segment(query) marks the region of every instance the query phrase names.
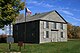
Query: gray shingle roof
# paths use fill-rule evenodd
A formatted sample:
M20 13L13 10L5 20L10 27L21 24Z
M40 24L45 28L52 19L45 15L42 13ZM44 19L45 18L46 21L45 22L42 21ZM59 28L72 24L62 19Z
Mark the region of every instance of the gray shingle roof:
M26 16L26 22L36 20L40 19L48 14L52 12L53 11L41 13L34 15L30 16ZM16 24L17 23L25 22L25 17L23 16L22 18L22 15L17 16L20 17L16 20Z
M41 19L42 21L42 18L52 12L56 12L57 14L58 15L67 23L63 17L56 11L55 10L53 11L41 13L34 15L30 16L26 16L26 22L31 21L37 20ZM19 16L20 18L16 20L16 23L20 23L25 22L25 17L23 16Z

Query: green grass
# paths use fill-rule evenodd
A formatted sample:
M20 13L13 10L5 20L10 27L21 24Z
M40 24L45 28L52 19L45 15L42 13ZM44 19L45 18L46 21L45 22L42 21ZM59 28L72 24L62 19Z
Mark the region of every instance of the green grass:
M26 44L25 50L24 47L22 47L21 52L24 53L80 53L80 40L70 40L72 41L64 42L58 42L54 43L53 41L53 43L49 43L39 44ZM7 43L0 43L0 52L9 52L8 45ZM19 48L17 44L16 43L12 44L12 46L11 51L15 51L18 52L19 50Z

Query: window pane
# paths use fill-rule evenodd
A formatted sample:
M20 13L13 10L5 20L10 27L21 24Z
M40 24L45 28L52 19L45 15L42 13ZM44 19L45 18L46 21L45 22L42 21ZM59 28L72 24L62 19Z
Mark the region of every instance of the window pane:
M61 32L61 38L63 38L63 32Z
M49 31L46 31L46 38L49 38Z
M44 38L46 38L46 31L44 31Z
M49 28L49 24L50 23L46 22L46 28Z
M52 22L51 25L52 29L56 29L57 28L56 23Z
M49 23L47 22L42 23L44 24L44 28L49 28Z
M63 25L62 22L60 28L63 29Z
M54 23L54 29L56 29L56 23Z
M43 22L43 25L45 29L46 27L46 22Z

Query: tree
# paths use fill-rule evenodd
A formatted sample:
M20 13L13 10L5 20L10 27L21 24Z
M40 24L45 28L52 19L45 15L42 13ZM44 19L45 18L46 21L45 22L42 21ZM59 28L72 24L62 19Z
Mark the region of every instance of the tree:
M80 27L78 26L73 26L73 25L69 23L67 24L67 28L68 32L67 30L68 36L68 38L80 38Z
M7 25L15 21L17 16L19 15L19 11L23 10L24 8L24 2L21 2L21 0L0 0L0 28L4 27L4 25Z
M72 24L68 23L67 26L67 32L68 38L72 38L72 28L73 28Z
M80 38L80 25L78 28L77 37Z
M72 32L73 38L80 38L79 35L80 37L80 27L78 26L73 26L73 31Z

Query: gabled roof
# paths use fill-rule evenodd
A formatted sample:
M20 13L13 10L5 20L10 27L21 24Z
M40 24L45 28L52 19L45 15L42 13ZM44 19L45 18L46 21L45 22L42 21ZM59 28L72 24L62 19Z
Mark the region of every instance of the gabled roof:
M45 16L50 13L54 11L49 11L51 12L46 12L37 14L30 17L37 18L35 17L39 18L43 18L41 17Z
M67 21L55 10L56 13L67 23Z
M57 15L59 15L65 22L66 23L67 23L65 19L55 10L53 11L41 13L35 15L29 16L26 17L26 22L30 21L39 20L44 20L42 18L53 12L57 13ZM17 23L25 22L25 17L23 16L22 20L21 18L16 20L16 24Z

